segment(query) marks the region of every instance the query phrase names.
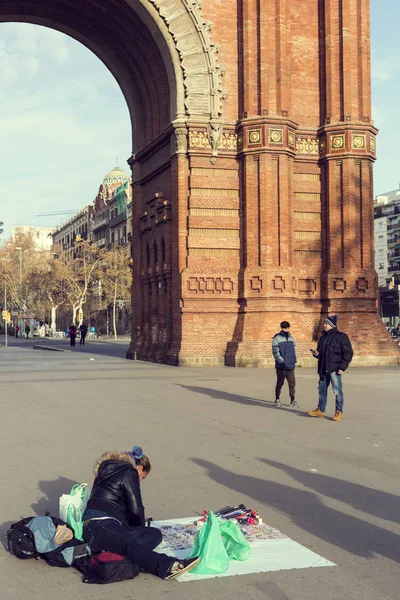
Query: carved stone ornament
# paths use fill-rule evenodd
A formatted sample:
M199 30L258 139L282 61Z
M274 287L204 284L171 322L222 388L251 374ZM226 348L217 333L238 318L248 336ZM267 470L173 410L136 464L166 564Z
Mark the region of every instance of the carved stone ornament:
M214 164L218 155L218 150L221 138L222 138L222 124L214 121L210 121L208 125L208 136L211 148L212 148L212 155L211 162Z
M296 140L296 151L300 154L319 154L319 144L317 138L310 138L298 137Z
M188 115L207 115L211 118L218 118L222 113L222 101L227 98L227 94L222 85L222 78L225 71L218 62L218 46L212 41L211 32L213 23L204 19L202 12L202 0L147 0L154 6L165 23L173 39L178 53L183 74L185 93L185 107ZM140 0L143 4L145 0Z
M290 131L288 133L288 145L289 147L294 149L295 147L295 136L294 132Z
M187 151L187 129L184 127L178 127L180 128L175 129L176 141L176 152L179 153L186 153Z

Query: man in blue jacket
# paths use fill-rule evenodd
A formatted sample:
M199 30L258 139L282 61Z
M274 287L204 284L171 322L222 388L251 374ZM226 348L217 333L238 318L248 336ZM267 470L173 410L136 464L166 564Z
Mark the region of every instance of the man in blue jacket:
M299 406L295 399L295 365L297 361L296 354L296 347L294 338L290 334L290 324L286 320L280 323L281 331L273 337L272 348L272 352L275 359L275 364L277 379L275 391L275 407L281 408L280 395L285 379L288 381L290 400L290 406L295 408Z

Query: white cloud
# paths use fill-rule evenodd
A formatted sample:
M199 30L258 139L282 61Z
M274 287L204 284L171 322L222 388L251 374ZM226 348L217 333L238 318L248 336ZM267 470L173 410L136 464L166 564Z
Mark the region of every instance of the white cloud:
M6 234L16 224L57 225L60 220L38 219L34 215L43 212L82 207L92 202L106 173L115 166L115 157L119 156L119 165L129 172L125 162L131 151L131 125L126 103L116 81L100 60L78 42L58 32L38 26L15 23L0 24L0 71L3 77L0 92L0 144L3 149L0 173L2 184L2 196L8 203L3 202L0 218L5 224Z

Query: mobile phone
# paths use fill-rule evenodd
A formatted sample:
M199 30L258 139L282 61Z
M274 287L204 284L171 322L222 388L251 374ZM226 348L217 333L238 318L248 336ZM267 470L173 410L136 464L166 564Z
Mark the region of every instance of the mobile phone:
M311 353L314 353L316 351L313 349L309 349Z

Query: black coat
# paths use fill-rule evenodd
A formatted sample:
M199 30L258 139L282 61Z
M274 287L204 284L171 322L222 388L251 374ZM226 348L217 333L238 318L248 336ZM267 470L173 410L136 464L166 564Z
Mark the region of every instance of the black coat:
M145 522L144 513L144 507L142 501L139 477L138 472L127 455L115 453L109 453L100 458L100 463L96 467L97 474L93 486L87 509L94 509L103 511L119 520L125 526L144 526Z
M317 350L319 352L318 361L318 372L320 376L324 375L326 372L331 373L340 370L344 371L348 368L353 356L353 350L347 334L339 331L335 328L327 332L324 332L320 338L318 343ZM325 370L323 363L323 345L326 338L325 335L328 338L325 350L326 355L325 362Z

